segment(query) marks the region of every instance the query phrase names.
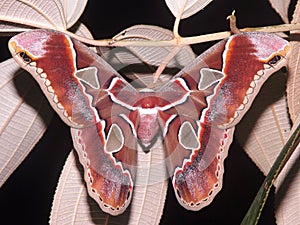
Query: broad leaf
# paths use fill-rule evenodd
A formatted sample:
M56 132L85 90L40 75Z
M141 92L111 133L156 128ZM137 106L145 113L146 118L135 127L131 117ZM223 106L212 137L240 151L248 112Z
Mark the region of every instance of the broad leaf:
M285 95L286 74L278 72L272 76L265 84L256 98L252 106L242 120L237 126L235 134L243 148L259 168L265 175L267 174L280 151L284 145L288 137L290 129L290 124Z
M183 19L191 16L201 10L209 4L212 0L165 0L166 3L168 7L174 16L174 17Z
M286 165L292 155L295 155L297 160L299 157L299 147L300 135L300 124L298 120L296 127L293 129L291 134L285 145L278 155L267 176L265 180L261 186L255 198L244 219L241 224L244 225L252 224L255 225L258 221L262 210L274 181L282 170ZM279 221L283 224L295 224L293 223L300 220L295 220L295 211L289 209L290 211L289 215L291 216L289 220L291 223L288 222L288 218L285 217L285 220ZM297 203L292 205L295 206L291 209L296 209L294 208L300 205L298 201ZM299 170L299 166L296 166L297 170ZM294 189L296 192L300 189ZM296 193L297 201L298 199L297 195Z
M62 2L64 12L64 16L66 23L66 27L69 28L75 24L78 20L82 14L85 8L88 1L89 0L60 0L61 4Z
M291 52L291 56L288 62L289 75L287 83L287 96L289 111L291 118L292 122L295 122L299 115L300 111L300 106L299 102L300 96L300 75L299 77L300 71L300 55L299 53L300 49L300 45L299 41L291 41L292 48ZM293 18L291 22L294 23L300 22L300 3L298 0L294 13ZM299 31L291 31L292 36L293 35L299 35Z
M148 25L135 25L124 30L114 37L113 39L117 39L118 41L125 40L150 40L155 41L162 40L169 40L173 38L173 33L169 30L160 27ZM128 47L131 51L135 53L138 58L143 62L145 62L150 65L159 66L164 58L172 51L172 47L144 47ZM184 46L181 51L176 57L172 58L168 65L170 67L177 67L179 70L195 59L195 55L192 50L189 46Z
M108 61L110 65L111 65L123 75L128 77L130 79L137 85L149 85L153 80L153 75L160 64L162 64L167 57L174 48L170 47L144 47L132 47L108 49L106 48L101 48L101 56ZM137 25L126 29L121 32L113 38L117 41L126 40L169 40L173 38L173 33L169 30L154 26L144 25ZM176 74L179 70L191 62L195 59L195 55L189 46L185 46L169 61L167 63L166 70L161 74L160 79L162 83L170 79L171 76Z
M269 0L269 1L271 5L274 9L280 16L281 18L284 22L285 23L289 23L288 15L288 11L289 5L291 1L289 0Z
M87 0L78 0L74 1L70 0L67 1L61 0L35 1L37 0L21 0L17 1L13 0L2 0L0 3L0 32L18 32L22 31L27 30L34 27L41 28L45 28L65 30L73 25L77 21L84 9L87 2Z
M276 191L275 200L275 210L276 220L278 225L293 224L297 224L300 219L300 166L299 162L300 158L300 145L298 144L297 148L285 166L283 170L279 175L279 176L275 182ZM300 122L300 118L298 118L293 127L294 129L299 126Z
M237 127L237 132L235 133L246 152L265 175L268 173L276 158L286 142L290 132L290 124L285 95L285 77L280 74L275 74L265 85L251 108L242 121ZM285 224L294 224L285 222L299 219L298 204L300 196L296 190L299 190L299 167L296 166L297 155L294 155L287 164L287 168L280 174L278 180L275 184L276 190L276 217L278 225ZM293 168L290 172L289 168Z
M300 219L300 168L299 164L300 156L299 144L291 158L279 176L275 183L276 189L276 203L275 207L276 217L277 222L279 225L286 224L297 224ZM299 56L300 46L299 41L291 41L292 48L291 55L288 62L288 72L289 70L287 85L287 93L288 107L293 124L293 130L299 126L300 120L299 114L300 112L299 102L300 94L299 87L300 89L299 82L300 60ZM300 22L300 3L298 0L293 16L292 23ZM290 33L295 36L299 35L299 31L294 31Z
M36 82L28 73L21 69L13 59L0 63L1 72L0 70L0 144L1 148L0 155L0 187L2 185L33 148L45 131L53 115L53 111L46 100Z

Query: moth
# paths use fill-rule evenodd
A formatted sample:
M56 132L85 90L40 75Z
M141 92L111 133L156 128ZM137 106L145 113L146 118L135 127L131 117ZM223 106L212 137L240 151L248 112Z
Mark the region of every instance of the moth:
M133 86L99 56L83 44L63 33L51 30L32 30L14 36L9 42L9 48L15 60L35 78L54 109L65 123L70 126L74 145L85 172L85 179L89 195L96 200L103 211L115 215L122 213L129 204L133 194L137 160L137 145L142 146L145 152L151 148L159 136L163 138L166 164L178 202L184 207L190 210L198 210L209 204L222 187L223 163L232 140L234 128L248 109L262 86L269 76L285 65L291 45L285 40L272 34L253 32L236 34L216 44L202 54L162 86L154 88Z

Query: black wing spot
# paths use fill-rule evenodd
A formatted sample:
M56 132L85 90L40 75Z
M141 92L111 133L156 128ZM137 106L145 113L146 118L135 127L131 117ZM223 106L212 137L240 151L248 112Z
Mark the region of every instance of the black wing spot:
M271 58L268 62L269 65L273 66L277 64L282 58L282 56L280 55L275 55L275 56Z
M21 58L23 59L24 63L27 63L28 64L32 62L32 60L30 56L24 51L22 51L18 53Z

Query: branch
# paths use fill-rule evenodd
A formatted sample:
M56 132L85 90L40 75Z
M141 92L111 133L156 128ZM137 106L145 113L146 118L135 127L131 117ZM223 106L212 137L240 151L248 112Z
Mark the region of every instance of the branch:
M70 36L75 38L84 43L89 44L95 46L106 46L115 47L138 46L142 46L149 47L154 46L158 47L163 46L163 47L170 46L182 46L195 44L219 40L227 38L231 35L231 31L226 31L203 35L190 37L185 37L175 38L170 40L152 41L145 41L147 40L139 41L116 41L113 39L94 40L81 37L71 32L61 30ZM296 30L300 30L300 22L295 24L285 24L270 26L261 27L249 28L240 29L241 32L251 32L255 31L264 32L283 32Z

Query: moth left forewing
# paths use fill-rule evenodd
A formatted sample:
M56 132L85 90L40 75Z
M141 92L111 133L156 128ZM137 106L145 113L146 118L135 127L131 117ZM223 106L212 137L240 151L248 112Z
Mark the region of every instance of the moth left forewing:
M132 130L132 126L124 117L129 114L131 108L131 104L130 100L134 101L138 92L128 83L109 65L102 59L82 45L78 41L74 45L78 55L77 62L79 69L76 75L79 79L87 96L91 96L92 100L92 105L96 110L100 119L100 123L97 123L95 127L90 127L77 130L73 129L72 133L74 144L80 151L82 162L87 168L85 175L89 193L98 203L103 211L116 215L123 213L129 204L132 197L136 170L137 151L136 153L137 143L136 135Z
M76 53L74 49L73 41L67 36L58 32L46 30L33 30L35 31L26 32L13 37L9 42L9 48L15 60L26 70L31 73L38 83L45 94L54 110L58 113L62 120L70 126L79 128L96 123L98 119L97 114L91 104L90 100L85 94L82 86L76 76L77 67L76 62ZM73 104L76 100L77 104Z
M9 46L13 56L23 68L30 72L40 85L52 106L66 123L72 127L73 142L85 171L85 178L90 195L98 202L102 210L116 216L123 212L129 204L132 196L136 165L136 146L137 142L130 124L118 114L127 114L130 103L122 105L128 95L135 96L136 90L129 84L101 58L80 42L75 40L60 32L48 30L34 30L17 35L10 40ZM118 101L114 101L121 92L123 97Z

